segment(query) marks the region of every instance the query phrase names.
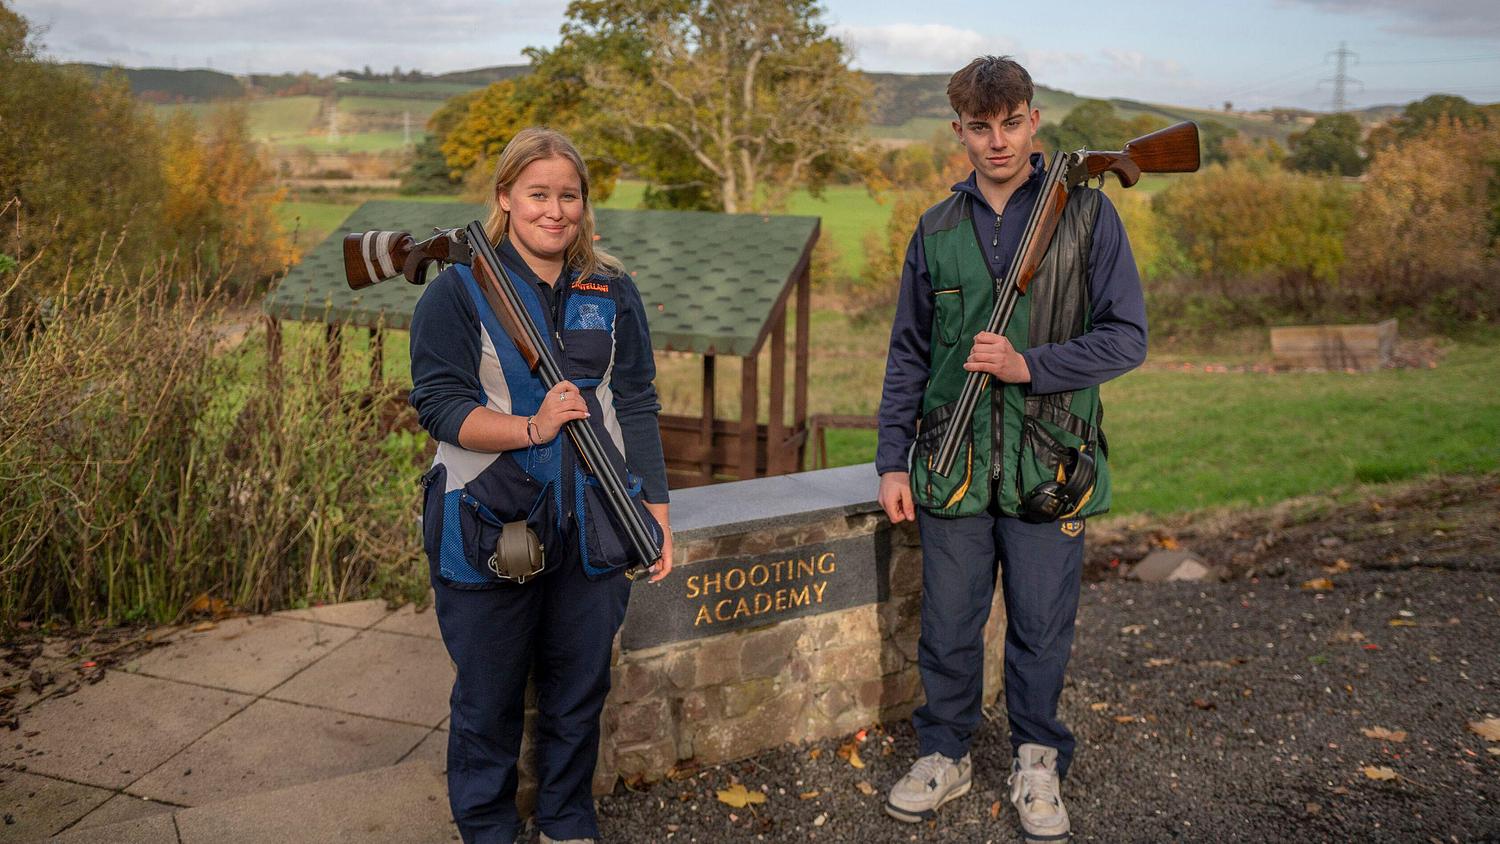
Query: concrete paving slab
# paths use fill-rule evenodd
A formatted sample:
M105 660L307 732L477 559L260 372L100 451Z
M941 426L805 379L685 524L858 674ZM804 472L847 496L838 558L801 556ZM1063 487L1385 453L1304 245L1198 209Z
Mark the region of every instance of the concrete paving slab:
M437 725L449 713L449 699L455 672L441 641L371 630L359 633L355 638L269 694L271 698L429 726Z
M368 628L388 616L390 612L384 599L371 599L369 600L346 602L286 611L275 613L273 617L283 617L361 629Z
M380 631L422 636L435 639L441 639L435 608L430 604L419 611L414 604L407 604L394 612L378 623L372 628Z
M357 631L344 627L279 617L251 617L224 620L213 630L181 635L166 646L149 652L125 666L125 670L162 678L211 686L259 695L281 683L309 664L321 658L354 635Z
M180 807L170 805L132 795L128 793L120 793L115 795L81 819L67 831L100 827L124 823L159 814L170 813Z
M53 834L87 814L112 796L112 791L12 770L2 770L0 774L0 805L3 809L3 823L0 827L0 842L23 841L40 838Z
M180 844L172 813L164 812L142 818L102 826L71 830L59 836L46 840L51 844Z
M423 728L271 700L261 699L207 734L181 753L130 787L129 792L190 807L395 764L426 732Z
M13 763L27 770L103 787L123 788L250 703L249 696L112 670L97 684L86 685L72 695L42 701L26 715L25 729L18 740L0 747L0 763Z
M434 730L427 735L420 744L408 756L401 760L401 764L415 763L428 765L441 771L446 769L448 732L440 730Z
M176 816L182 844L261 844L270 840L282 844L369 844L425 844L460 840L450 817L443 774L427 765L392 766L180 811Z

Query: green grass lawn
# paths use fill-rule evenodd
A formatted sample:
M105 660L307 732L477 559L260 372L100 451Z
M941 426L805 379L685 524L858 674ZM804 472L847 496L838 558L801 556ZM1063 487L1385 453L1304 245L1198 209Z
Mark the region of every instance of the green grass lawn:
M1114 512L1175 512L1222 505L1261 505L1304 494L1330 492L1353 486L1434 474L1478 472L1500 467L1500 395L1492 386L1500 380L1500 337L1457 346L1436 370L1409 369L1363 373L1228 373L1134 372L1104 386L1106 424L1113 456ZM842 431L829 434L830 465L845 465L873 460L875 435L868 431ZM868 383L864 390L872 412L875 405Z

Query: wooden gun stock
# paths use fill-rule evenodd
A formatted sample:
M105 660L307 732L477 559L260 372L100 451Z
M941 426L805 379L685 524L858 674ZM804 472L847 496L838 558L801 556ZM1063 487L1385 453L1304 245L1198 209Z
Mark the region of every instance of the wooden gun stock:
M411 284L425 284L428 268L435 263L449 263L467 258L455 237L455 229L440 229L429 239L419 242L407 231L371 231L348 233L343 240L343 252L347 283L351 289L358 290L403 274Z
M1122 151L1104 152L1088 151L1083 153L1088 178L1097 178L1108 172L1114 172L1124 187L1131 187L1138 181L1142 173L1179 173L1196 171L1200 166L1198 129L1193 122L1183 122L1126 142Z

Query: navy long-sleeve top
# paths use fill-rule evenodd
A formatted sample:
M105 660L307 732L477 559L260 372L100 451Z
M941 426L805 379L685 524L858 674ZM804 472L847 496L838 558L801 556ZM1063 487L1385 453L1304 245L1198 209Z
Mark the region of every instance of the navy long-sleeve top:
M468 415L487 401L480 374L482 350L480 317L456 272L450 268L429 284L414 312L410 335L411 365L413 384L409 402L417 409L420 424L438 441L458 445L458 432ZM617 311L614 324L614 359L609 375L610 394L629 469L642 478L645 501L664 504L668 499L667 481L658 425L660 403L654 384L656 371L647 321L638 290L627 275L614 281ZM518 254L507 239L496 250L505 266L537 286L554 315L559 311L557 288L541 281Z
M1032 378L1027 390L1035 395L1076 390L1105 382L1140 365L1146 357L1147 337L1145 306L1139 276L1119 214L1107 197L1102 197L1088 260L1091 330L1063 343L1040 344L1022 352ZM933 315L933 290L919 232L912 237L904 262L878 417L879 428L876 462L877 472L905 471L930 371L930 337ZM974 173L951 189L969 194L974 201L972 220L994 277L1004 278L1020 244L1028 218L1038 198L1044 175L1043 156L1031 155L1031 175L1009 198L1000 219L998 246L991 249L997 215L979 191Z

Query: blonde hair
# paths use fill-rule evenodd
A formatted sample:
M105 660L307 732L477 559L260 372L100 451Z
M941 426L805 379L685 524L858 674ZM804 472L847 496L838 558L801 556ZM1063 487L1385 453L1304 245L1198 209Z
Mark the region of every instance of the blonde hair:
M501 191L510 189L526 167L536 161L554 157L563 157L573 164L579 176L582 189L583 209L576 238L564 252L564 264L585 279L602 270L623 275L623 265L614 257L595 247L595 219L590 197L588 170L583 158L571 141L560 132L542 127L531 127L518 132L506 145L499 158L487 204L488 214L483 227L492 242L499 243L508 233L509 214L501 207L498 199Z

